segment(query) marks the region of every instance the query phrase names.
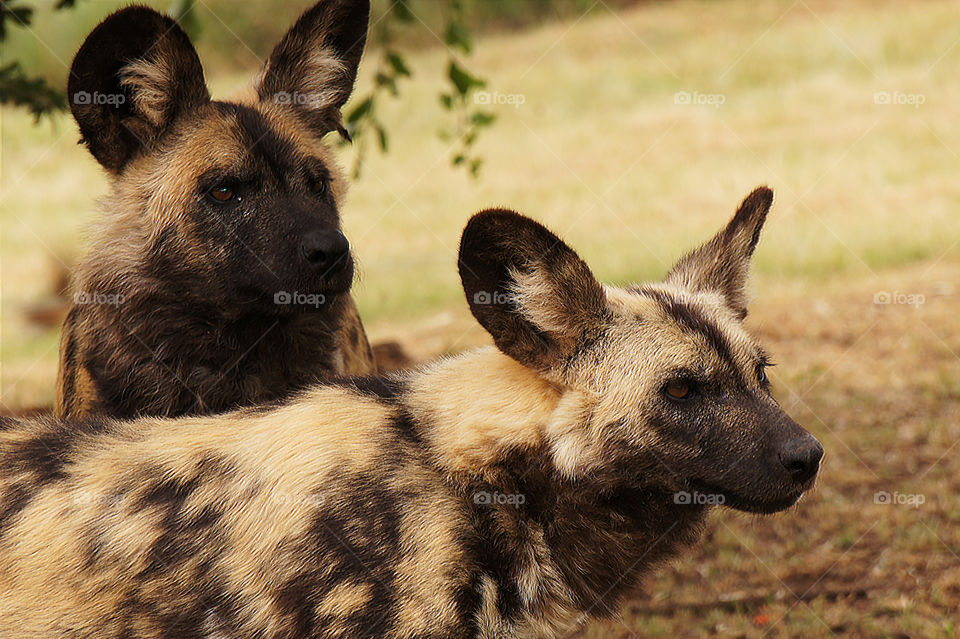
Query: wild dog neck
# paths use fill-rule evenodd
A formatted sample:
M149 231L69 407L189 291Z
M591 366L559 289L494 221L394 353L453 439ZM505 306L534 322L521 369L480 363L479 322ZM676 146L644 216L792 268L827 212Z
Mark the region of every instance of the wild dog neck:
M561 400L561 390L495 349L483 348L459 357L439 362L408 378L404 402L415 420L434 462L447 474L466 478L498 473L498 466L509 453L524 450L539 450L543 445L545 426Z
M669 492L644 488L615 477L604 477L603 468L576 479L565 473L556 456L573 452L557 450L557 434L586 426L590 401L579 393L556 386L495 349L489 348L437 364L407 379L403 404L410 413L431 457L474 508L477 531L490 565L497 567L498 597L532 623L563 626L582 614L597 616L609 613L650 566L676 553L681 547L697 541L706 508L675 504Z

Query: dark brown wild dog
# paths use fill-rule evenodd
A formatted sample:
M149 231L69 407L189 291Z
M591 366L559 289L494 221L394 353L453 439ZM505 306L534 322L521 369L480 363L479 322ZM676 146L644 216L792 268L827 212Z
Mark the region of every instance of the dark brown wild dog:
M113 188L103 203L104 215L91 250L74 275L73 303L62 333L56 414L65 418L97 412L120 418L211 413L286 397L296 390L326 377L374 373L373 358L350 292L355 270L349 244L341 231L339 207L345 194L345 181L322 137L330 131L343 131L339 110L351 94L366 36L369 7L367 0L324 0L305 12L272 52L247 98L231 102L211 100L198 56L185 33L171 19L145 7L129 7L111 15L90 34L73 60L68 86L71 108L87 148L109 174Z

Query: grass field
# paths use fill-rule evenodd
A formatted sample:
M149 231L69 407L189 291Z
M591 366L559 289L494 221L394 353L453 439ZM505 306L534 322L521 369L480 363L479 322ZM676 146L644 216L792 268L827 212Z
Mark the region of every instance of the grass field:
M478 142L486 164L478 182L450 168L436 97L447 54L438 46L409 54L417 75L383 117L393 124L392 154L370 157L344 208L345 224L362 268L355 292L373 339L397 339L419 359L462 349L485 340L465 310L454 264L459 232L470 213L485 206L508 205L544 221L568 240L607 282L658 278L683 251L715 232L754 185L767 183L778 196L755 261L752 324L776 356L775 392L791 413L823 441L827 454L819 487L796 509L767 519L719 512L705 541L689 556L658 573L618 619L585 629L584 637L956 637L960 632L960 445L960 128L956 124L960 51L955 2L735 2L654 2L612 12L600 5L580 20L544 24L532 30L484 36L467 66L491 80L488 95L499 121ZM71 261L84 250L83 229L95 216L95 199L107 186L66 117L34 128L26 115L4 110L2 114L2 205L0 215L0 389L6 408L50 405L56 364L57 332L32 326L24 312L52 296L57 260ZM214 92L223 96L245 83L249 73L212 76ZM909 503L874 503L882 492Z

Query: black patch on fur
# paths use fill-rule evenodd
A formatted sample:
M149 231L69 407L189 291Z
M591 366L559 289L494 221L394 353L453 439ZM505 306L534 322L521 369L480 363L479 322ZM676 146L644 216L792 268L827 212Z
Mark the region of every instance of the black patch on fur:
M96 570L106 549L105 531L98 526L94 525L87 529L82 534L81 543L83 548L82 552L83 560L83 567L92 572Z
M77 442L81 437L106 431L109 427L109 421L96 417L69 422L50 421L46 429L7 452L0 460L0 471L7 475L22 473L28 473L40 488L47 484L64 479L66 475L64 469Z
M318 603L336 587L346 581L369 586L370 601L348 617L349 625L368 636L389 635L395 623L397 611L395 566L401 558L400 535L402 495L394 494L372 477L358 477L337 488L337 508L318 511L304 539L291 540L290 547L302 554L301 564L308 567L282 584L273 596L280 614L287 619L287 630L290 636L320 636L323 628L335 620L317 617L314 612Z
M176 237L176 229L168 226L157 233L148 250L149 255L159 258L163 255L168 246L174 242Z
M146 490L135 503L136 509L145 509L158 508L165 511L172 511L173 515L181 510L186 500L199 484L198 479L190 479L184 480L177 478L165 478L157 481Z
M343 387L356 392L365 397L371 398L388 405L397 405L405 389L404 380L394 377L350 377L331 380L330 385Z
M507 453L498 465L499 473L494 483L472 482L467 485L464 498L470 509L474 535L466 540L471 555L476 558L478 569L495 582L498 596L496 603L499 614L508 621L518 621L523 613L523 606L517 586L518 580L528 559L526 549L518 539L517 533L530 522L536 525L549 526L558 497L556 490L556 477L541 450L516 450ZM523 503L515 504L485 503L476 496L484 493L488 494L523 495Z
M283 180L284 176L298 173L305 161L293 141L282 136L259 111L248 106L226 102L213 102L214 106L222 113L233 116L246 137L243 143L252 155L265 161L279 180Z
M212 560L210 553L215 552L216 546L212 544L205 544L199 541L204 538L204 532L219 523L223 516L223 509L214 505L206 505L196 514L188 517L181 511L177 511L172 522L164 521L164 531L151 546L148 552L149 564L136 576L140 579L171 572L199 556L207 556L207 560Z
M42 422L43 428L37 430L34 436L14 446L9 447L0 458L0 475L18 478L6 491L0 494L0 504L4 504L0 512L0 533L46 485L66 479L67 475L65 468L69 462L79 439L108 430L110 421L95 417L71 422L48 420Z
M406 410L401 409L398 413L393 416L390 421L390 427L396 431L402 440L411 444L418 450L423 450L427 447L421 436L417 423Z
M21 483L13 483L4 493L0 502L0 538L4 534L9 527L12 526L17 516L27 505L37 492L38 488Z
M58 416L72 415L77 398L76 389L76 377L79 365L77 351L77 346L73 329L77 320L78 306L73 306L64 320L61 339L63 343L63 353L59 364L60 368L59 375L62 386L58 390L58 397L63 397L63 405L59 406Z
M183 574L176 582L168 583L160 590L155 582L144 587L141 580L130 587L122 599L112 620L121 625L120 637L141 637L140 632L134 632L133 628L158 628L158 636L182 639L206 639L211 636L210 621L215 624L214 628L232 637L236 629L233 624L239 613L235 598L227 588L227 579L215 570L215 561L207 560L199 563Z
M698 334L705 338L712 349L727 365L737 381L742 385L746 385L740 369L734 356L732 346L723 332L696 307L683 303L664 292L659 290L640 287L633 288L633 290L656 301L660 308L686 331Z

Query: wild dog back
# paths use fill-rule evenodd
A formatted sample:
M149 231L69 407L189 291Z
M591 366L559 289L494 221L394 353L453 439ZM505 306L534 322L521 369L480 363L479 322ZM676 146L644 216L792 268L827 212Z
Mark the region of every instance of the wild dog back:
M0 550L0 637L291 637L342 636L390 636L390 629L406 628L405 637L427 632L435 624L455 625L464 617L449 605L473 593L461 540L468 528L468 516L434 471L422 462L400 430L388 428L392 411L375 401L343 389L325 389L303 398L302 402L260 415L252 411L218 419L58 422L50 419L11 427L0 433Z
M773 194L761 188L746 199L729 224L715 238L679 262L664 282L625 288L603 286L570 248L540 224L510 211L490 210L473 217L463 234L458 265L470 309L497 344L398 377L357 379L316 387L273 409L247 409L221 416L165 421L9 422L0 435L0 633L31 637L207 637L211 638L404 637L557 637L589 617L612 613L644 574L697 540L711 503L762 514L786 509L813 485L823 451L819 443L778 408L763 374L764 354L743 328L743 282ZM681 499L694 491L709 493L712 501Z

